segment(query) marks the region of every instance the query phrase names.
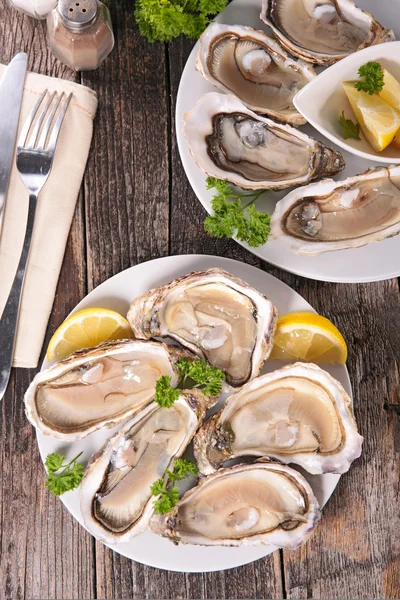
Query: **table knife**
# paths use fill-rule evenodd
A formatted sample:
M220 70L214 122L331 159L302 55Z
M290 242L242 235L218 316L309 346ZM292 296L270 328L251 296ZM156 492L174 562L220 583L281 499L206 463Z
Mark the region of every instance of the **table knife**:
M27 54L22 52L14 56L8 66L0 83L0 235L1 231L2 217L13 160L15 145L17 136L19 116L22 100L24 84L27 66Z

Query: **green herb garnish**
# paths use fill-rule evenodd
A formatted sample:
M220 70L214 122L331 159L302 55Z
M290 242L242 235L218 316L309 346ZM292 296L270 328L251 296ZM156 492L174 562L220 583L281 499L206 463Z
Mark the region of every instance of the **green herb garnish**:
M192 380L195 388L201 388L203 393L208 396L216 396L221 392L222 383L226 377L222 370L210 365L205 360L199 360L191 361L182 357L176 362L176 366L180 375L182 378L182 384L184 387L188 379Z
M66 464L64 464L65 456L56 453L52 453L47 456L45 460L45 464L48 472L48 476L45 485L52 493L58 496L79 486L84 473L84 466L77 462L82 453L81 451L76 457Z
M171 382L171 376L163 375L157 380L155 388L155 401L162 407L170 408L179 397L180 393L180 390L172 387Z
M366 92L371 95L379 92L383 89L384 85L384 75L383 70L379 62L371 61L361 66L358 70L358 74L364 78L364 80L355 81L354 85L357 90Z
M212 177L207 177L207 189L215 188L218 192L212 199L211 204L214 214L209 216L205 219L204 226L205 231L216 237L220 238L224 237L231 238L235 237L237 240L245 242L250 246L255 247L265 244L268 238L270 231L270 218L267 213L258 211L255 207L256 201L265 190L261 190L251 193L245 193L241 194L234 191L227 181L217 179ZM242 205L243 200L248 201Z
M157 41L166 42L171 40L182 34L190 38L198 38L210 23L212 16L224 10L227 4L228 0L136 0L135 17L141 33L151 42Z
M179 500L179 490L177 486L173 485L174 482L184 479L190 474L197 475L198 473L198 468L195 462L184 459L176 459L174 462L174 466L173 471L166 470L166 475L167 479L160 478L153 483L151 487L151 494L159 497L153 502L154 511L159 514L168 513Z
M346 139L352 138L355 139L360 140L360 127L358 123L354 123L351 119L346 119L343 110L339 119L339 123L343 128L343 138Z

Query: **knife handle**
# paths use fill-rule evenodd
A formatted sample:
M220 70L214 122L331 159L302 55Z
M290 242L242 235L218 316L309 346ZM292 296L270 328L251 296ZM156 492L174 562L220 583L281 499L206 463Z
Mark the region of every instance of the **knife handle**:
M0 401L3 397L7 387L10 375L16 336L19 310L26 269L31 243L37 204L37 194L30 194L29 199L29 205L26 231L21 254L16 274L3 312L0 319Z

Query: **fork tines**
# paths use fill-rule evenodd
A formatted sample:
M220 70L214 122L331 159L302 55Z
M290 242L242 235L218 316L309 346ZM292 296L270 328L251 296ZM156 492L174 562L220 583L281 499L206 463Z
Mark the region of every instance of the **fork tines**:
M36 150L44 152L54 153L57 140L65 115L72 97L72 92L67 96L63 91L60 95L54 92L48 97L48 90L45 90L41 95L36 105L32 110L23 127L18 142L18 148L24 148L30 150Z

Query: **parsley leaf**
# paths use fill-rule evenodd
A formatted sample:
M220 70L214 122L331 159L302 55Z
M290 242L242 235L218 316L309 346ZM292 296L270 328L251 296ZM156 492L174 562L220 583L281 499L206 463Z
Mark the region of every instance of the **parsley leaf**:
M52 453L46 457L45 464L48 472L48 476L45 485L52 493L58 496L79 486L84 473L84 466L77 462L82 453L81 451L76 457L66 464L64 464L65 458L63 455Z
M162 407L170 408L179 397L180 391L176 388L171 387L171 376L163 375L157 380L155 388L155 401Z
M339 123L343 128L343 138L346 139L352 138L355 139L360 140L360 127L358 123L354 123L351 119L346 119L343 110L339 119Z
M384 75L383 70L379 62L371 61L361 66L358 70L358 74L364 78L364 80L355 81L354 85L357 90L366 92L371 95L382 90L384 86Z
M214 214L209 216L205 219L204 226L205 231L214 236L219 238L226 237L231 238L235 237L240 241L246 242L253 247L257 247L266 243L270 232L270 218L268 214L258 211L255 207L255 203L264 190L260 190L253 193L249 193L241 194L234 191L227 181L217 179L212 177L207 177L207 189L215 188L218 192L212 199L211 204ZM248 199L247 204L242 205L242 199Z
M175 363L178 371L183 380L183 385L186 384L187 379L191 379L194 383L196 388L201 388L204 394L208 396L216 396L221 392L222 383L226 377L222 370L210 365L205 360L197 360L191 361L182 357Z
M153 506L155 513L162 514L169 512L178 501L179 499L179 489L174 485L170 485L174 482L186 478L189 474L198 475L198 468L196 463L185 459L175 459L173 471L166 470L167 481L161 478L155 481L151 487L151 494L159 497L153 502Z
M157 41L166 42L182 34L191 38L198 38L210 23L212 15L216 14L223 11L227 4L228 0L136 0L135 17L141 33L151 42Z

